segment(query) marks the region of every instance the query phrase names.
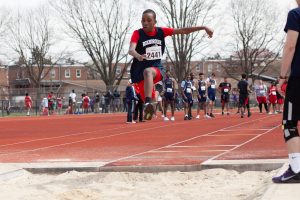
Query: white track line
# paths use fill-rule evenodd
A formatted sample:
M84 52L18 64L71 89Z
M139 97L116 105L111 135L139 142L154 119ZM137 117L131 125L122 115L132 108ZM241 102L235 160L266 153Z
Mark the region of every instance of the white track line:
M267 131L271 129L233 129L231 130L222 130L222 132L225 131L223 132L227 132L242 131Z
M215 133L225 129L234 127L249 123L264 119L269 118L270 118L270 116L266 116L266 117L261 118L249 121L244 122L234 125L230 126L220 129L211 132L204 135L202 135L194 137L181 141L171 144L157 148L143 152L139 153L124 157L109 161L108 164L108 166L110 162L111 163L117 162L128 159L145 154L151 152L160 150L165 148L174 147L176 145L193 140L199 138L206 136L208 136Z
M281 126L281 125L282 124L278 125L267 131L256 136L257 137L252 138L249 140L229 150L228 150L225 152L221 154L217 155L206 161L207 162L208 162L215 159L220 157L223 156L223 155L233 151L234 150L249 143L258 138L276 129Z

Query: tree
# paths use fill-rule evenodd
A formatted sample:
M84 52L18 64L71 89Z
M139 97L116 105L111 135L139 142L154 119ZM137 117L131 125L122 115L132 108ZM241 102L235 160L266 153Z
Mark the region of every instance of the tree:
M74 39L79 42L94 64L92 65L99 74L106 85L107 89L112 89L111 87L115 85L115 80L119 79L118 84L122 77L117 77L116 71L119 63L124 60L127 64L127 54L124 48L124 43L130 27L131 21L131 14L129 12L124 15L124 5L121 0L60 0L51 4L59 14L68 28L69 34ZM122 73L126 72L125 68Z
M234 26L233 42L229 42L227 46L234 50L234 54L227 60L226 65L222 65L228 75L233 78L238 79L241 73L246 73L253 83L256 76L265 72L274 62L279 57L283 44L283 40L281 35L282 31L282 27L280 21L280 16L278 10L274 5L274 2L270 0L253 0L245 2L244 0L231 0L231 16L233 20Z
M152 0L155 4L159 6L167 20L167 25L174 28L181 28L186 27L206 25L210 23L212 19L212 16L211 12L215 6L215 0L169 0L168 1L162 0ZM171 62L174 67L174 73L176 81L179 83L185 78L187 74L191 69L190 63L192 58L200 53L208 45L205 41L205 35L201 32L197 32L187 35L176 35L172 37L172 46L169 48L167 48L167 55Z
M60 60L62 57L63 53L60 54L56 60L52 59L56 56L52 53L50 51L54 45L54 33L51 28L52 27L50 23L49 10L45 7L39 7L31 10L26 10L22 12L18 12L13 18L12 23L8 27L7 44L19 58L18 64L25 67L28 76L34 88L36 88L36 113L39 107L41 98L41 83L43 79L47 76L59 59Z

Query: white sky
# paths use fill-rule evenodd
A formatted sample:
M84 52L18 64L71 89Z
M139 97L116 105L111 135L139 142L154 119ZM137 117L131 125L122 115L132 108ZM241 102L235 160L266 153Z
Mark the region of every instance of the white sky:
M16 11L17 10L22 10L28 8L32 8L37 7L48 2L48 0L0 0L0 8L2 7L6 8L6 10ZM295 0L272 0L275 2L280 6L281 11L283 14L284 17L290 8L296 7ZM220 45L223 43L221 37L218 37L213 39L213 43L210 45L212 50L213 49L215 50L218 49L217 52L211 53L214 55L220 51L222 52L222 48L224 48ZM224 11L222 12L226 12L226 8L229 4L230 0L218 0L219 8L223 9ZM138 0L136 1L140 3L140 6L138 6L138 9L141 9L141 13L144 10L145 6L149 0ZM223 22L216 22L216 24L221 24L220 28L218 29L222 29L221 27ZM140 27L140 23L136 23L137 27L133 27L135 28L139 28ZM216 32L216 36L220 30L216 30L214 26L213 28L214 28ZM129 0L123 0L123 2L128 1L129 3ZM250 0L245 0L245 4L246 2ZM163 25L158 23L159 26Z

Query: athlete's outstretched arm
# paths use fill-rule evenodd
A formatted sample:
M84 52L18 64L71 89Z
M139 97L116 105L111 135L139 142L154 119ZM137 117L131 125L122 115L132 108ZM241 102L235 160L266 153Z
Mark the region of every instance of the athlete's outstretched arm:
M200 26L196 27L192 27L182 28L174 29L173 35L174 34L190 34L190 33L202 30L205 30L209 37L210 38L212 38L213 34L213 30L205 26Z

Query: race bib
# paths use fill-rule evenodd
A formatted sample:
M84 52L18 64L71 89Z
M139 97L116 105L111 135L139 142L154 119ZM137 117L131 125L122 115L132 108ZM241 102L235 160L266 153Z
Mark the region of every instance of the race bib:
M226 87L224 90L225 93L228 93L229 91L228 87L227 89Z
M162 55L162 53L161 46L154 46L146 48L146 54L147 60L156 60L161 59Z
M263 94L266 92L264 90L260 90L260 93Z
M214 89L217 87L215 85L211 85L211 88Z
M196 90L196 87L192 86L192 90Z
M201 91L205 91L206 87L205 86L201 86Z
M192 89L191 88L187 88L186 91L188 93L192 93Z
M173 89L171 88L167 88L167 93L172 93L173 91Z
M276 95L276 92L274 91L272 91L272 95Z

